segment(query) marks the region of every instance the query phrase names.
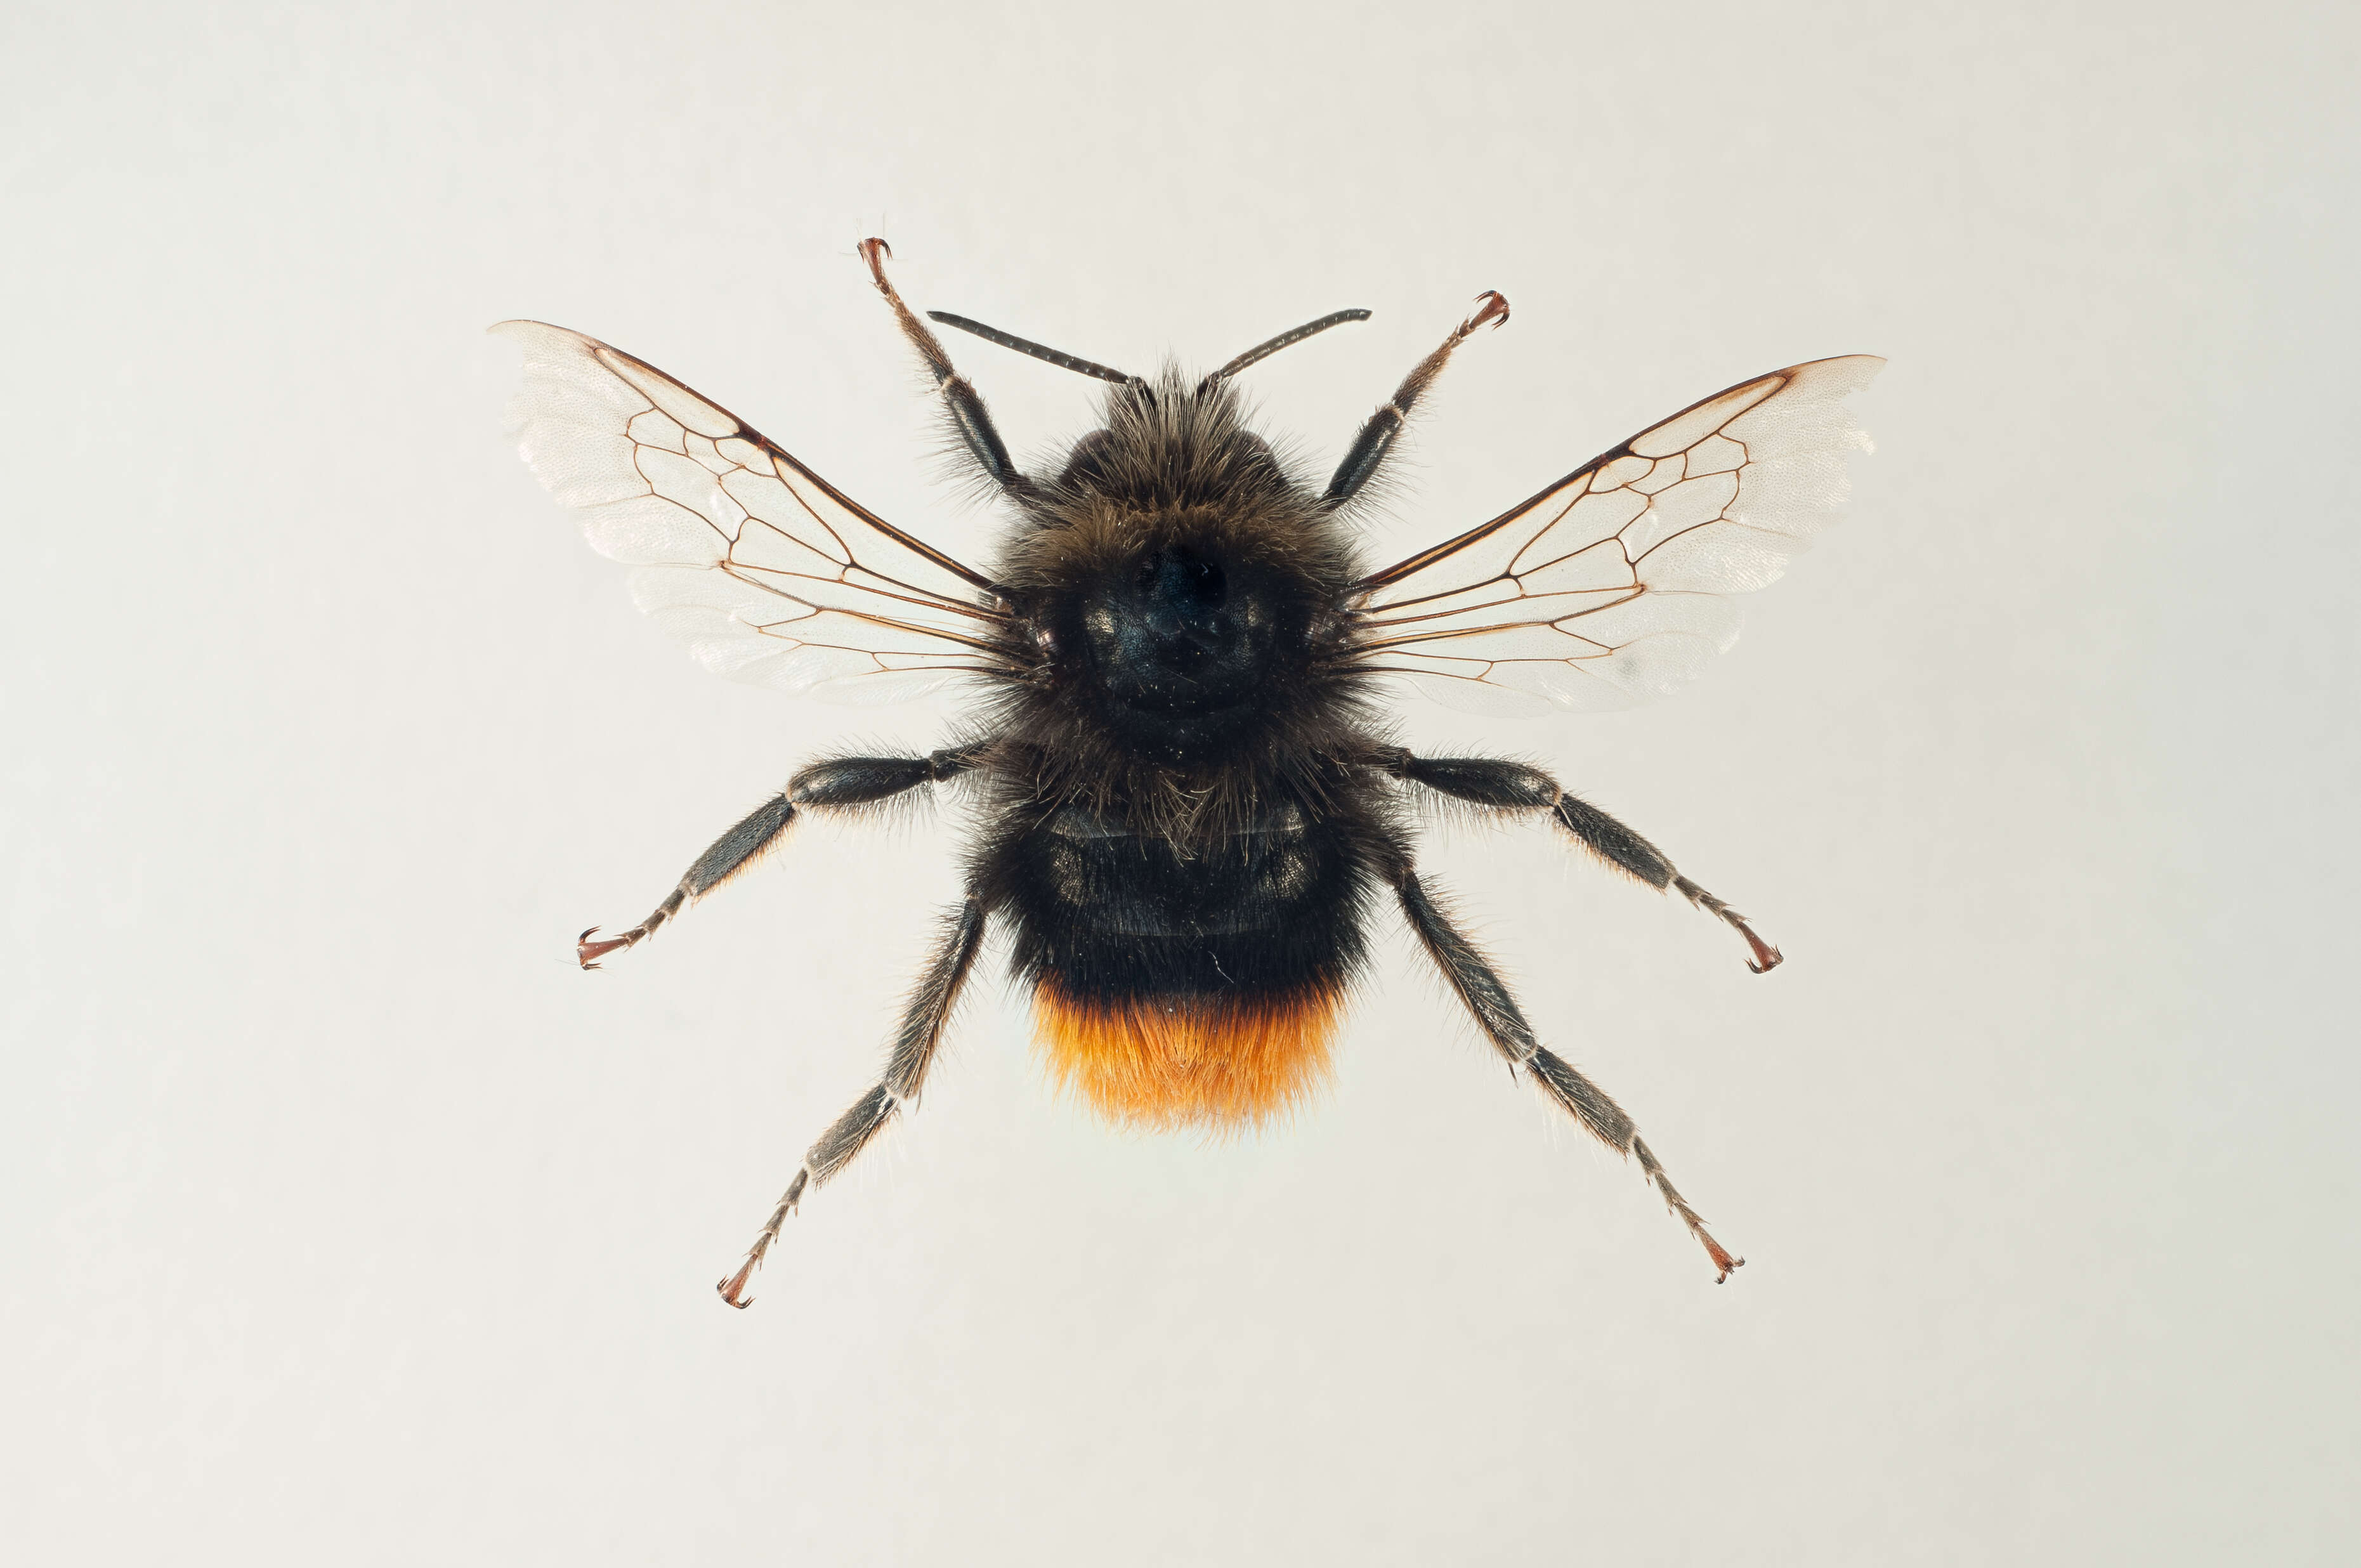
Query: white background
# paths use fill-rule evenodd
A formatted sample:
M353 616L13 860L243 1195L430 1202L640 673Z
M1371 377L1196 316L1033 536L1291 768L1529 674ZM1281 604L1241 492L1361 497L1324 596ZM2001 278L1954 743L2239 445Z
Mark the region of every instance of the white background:
M2325 1563L2355 1528L2354 928L2356 24L2349 7L2133 5L1564 7L658 6L11 6L0 30L5 315L5 1014L0 1541L24 1563ZM851 253L866 233L893 240L906 292L1119 366L1201 365L1338 305L1378 313L1252 372L1268 420L1332 462L1358 420L1488 287L1517 309L1453 365L1373 559L1464 528L1693 397L1802 357L1883 352L1850 519L1753 606L1741 647L1680 699L1610 718L1480 721L1407 704L1412 740L1543 760L1762 920L1791 961L1760 981L1711 921L1602 876L1538 829L1436 832L1427 851L1555 1045L1618 1094L1748 1268L1724 1288L1638 1179L1509 1081L1389 921L1328 1099L1288 1129L1230 1145L1111 1135L1043 1090L994 960L918 1113L794 1223L744 1315L712 1296L811 1136L862 1088L952 880L953 816L878 831L811 824L775 864L597 976L573 967L574 932L635 920L717 830L829 747L928 744L949 710L842 711L717 682L653 632L499 434L515 356L480 328L531 314L613 340L731 405L878 511L972 556L997 524L933 478L919 383ZM951 345L1026 453L1086 428L1091 384L979 343Z

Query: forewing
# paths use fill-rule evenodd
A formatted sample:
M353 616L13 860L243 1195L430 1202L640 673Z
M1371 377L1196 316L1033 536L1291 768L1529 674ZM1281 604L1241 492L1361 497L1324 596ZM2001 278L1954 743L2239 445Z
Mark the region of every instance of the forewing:
M1535 708L1543 703L1596 711L1649 700L1686 684L1737 639L1742 616L1730 597L1766 586L1837 517L1849 489L1844 455L1871 447L1841 405L1884 365L1882 357L1856 356L1801 364L1738 384L1642 432L1508 513L1364 580L1357 643L1363 667L1406 675L1423 692L1451 705L1497 712Z
M539 323L514 320L491 328L524 349L524 382L509 412L522 457L557 501L579 510L588 540L600 554L633 565L631 588L637 605L713 671L741 681L847 701L892 700L1002 663L993 651L1006 618L992 609L989 581L866 511L733 415L635 357L577 333Z

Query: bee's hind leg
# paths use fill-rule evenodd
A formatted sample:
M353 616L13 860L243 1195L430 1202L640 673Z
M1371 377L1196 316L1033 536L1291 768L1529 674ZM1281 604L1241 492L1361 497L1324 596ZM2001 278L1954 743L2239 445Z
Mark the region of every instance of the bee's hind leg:
M1437 905L1405 861L1397 874L1397 894L1412 929L1489 1040L1516 1070L1528 1072L1547 1096L1609 1147L1634 1159L1668 1206L1708 1253L1721 1283L1745 1260L1730 1253L1707 1231L1704 1222L1678 1192L1625 1112L1608 1094L1571 1065L1540 1044L1501 978Z
M950 928L936 957L910 999L882 1079L822 1134L807 1153L738 1270L716 1286L723 1300L741 1310L752 1302L743 1292L791 1213L795 1212L807 1190L823 1184L852 1161L906 1104L916 1102L964 981L980 948L987 922L983 901L972 895L952 913Z

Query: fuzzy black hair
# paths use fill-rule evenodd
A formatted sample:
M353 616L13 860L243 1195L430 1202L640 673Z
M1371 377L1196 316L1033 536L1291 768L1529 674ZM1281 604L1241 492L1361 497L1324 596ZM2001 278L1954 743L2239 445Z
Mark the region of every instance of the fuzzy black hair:
M1247 422L1237 391L1224 380L1194 381L1170 367L1155 379L1110 388L1103 425L1073 444L1056 475L1034 480L992 575L1040 643L1018 656L1028 668L1002 685L1000 729L1034 760L1026 772L1055 799L1134 817L1144 828L1180 839L1227 833L1257 817L1271 798L1324 798L1334 757L1353 751L1370 726L1366 677L1355 672L1343 641L1347 600L1362 572L1350 527ZM1213 562L1264 597L1268 613L1288 622L1252 697L1210 720L1135 713L1111 696L1082 630L1146 561L1176 550Z

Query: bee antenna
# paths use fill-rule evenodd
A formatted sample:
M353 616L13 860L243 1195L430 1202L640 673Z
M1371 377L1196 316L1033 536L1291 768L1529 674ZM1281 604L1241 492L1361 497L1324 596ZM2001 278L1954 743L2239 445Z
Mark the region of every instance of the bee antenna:
M1005 347L1030 356L1062 368L1125 386L1143 386L1141 378L1017 336L954 313L930 310L927 313L933 321L973 334Z
M1205 378L1204 386L1210 386L1228 378L1281 350L1339 324L1368 319L1373 313L1366 309L1352 308L1337 311L1273 337L1239 355Z

